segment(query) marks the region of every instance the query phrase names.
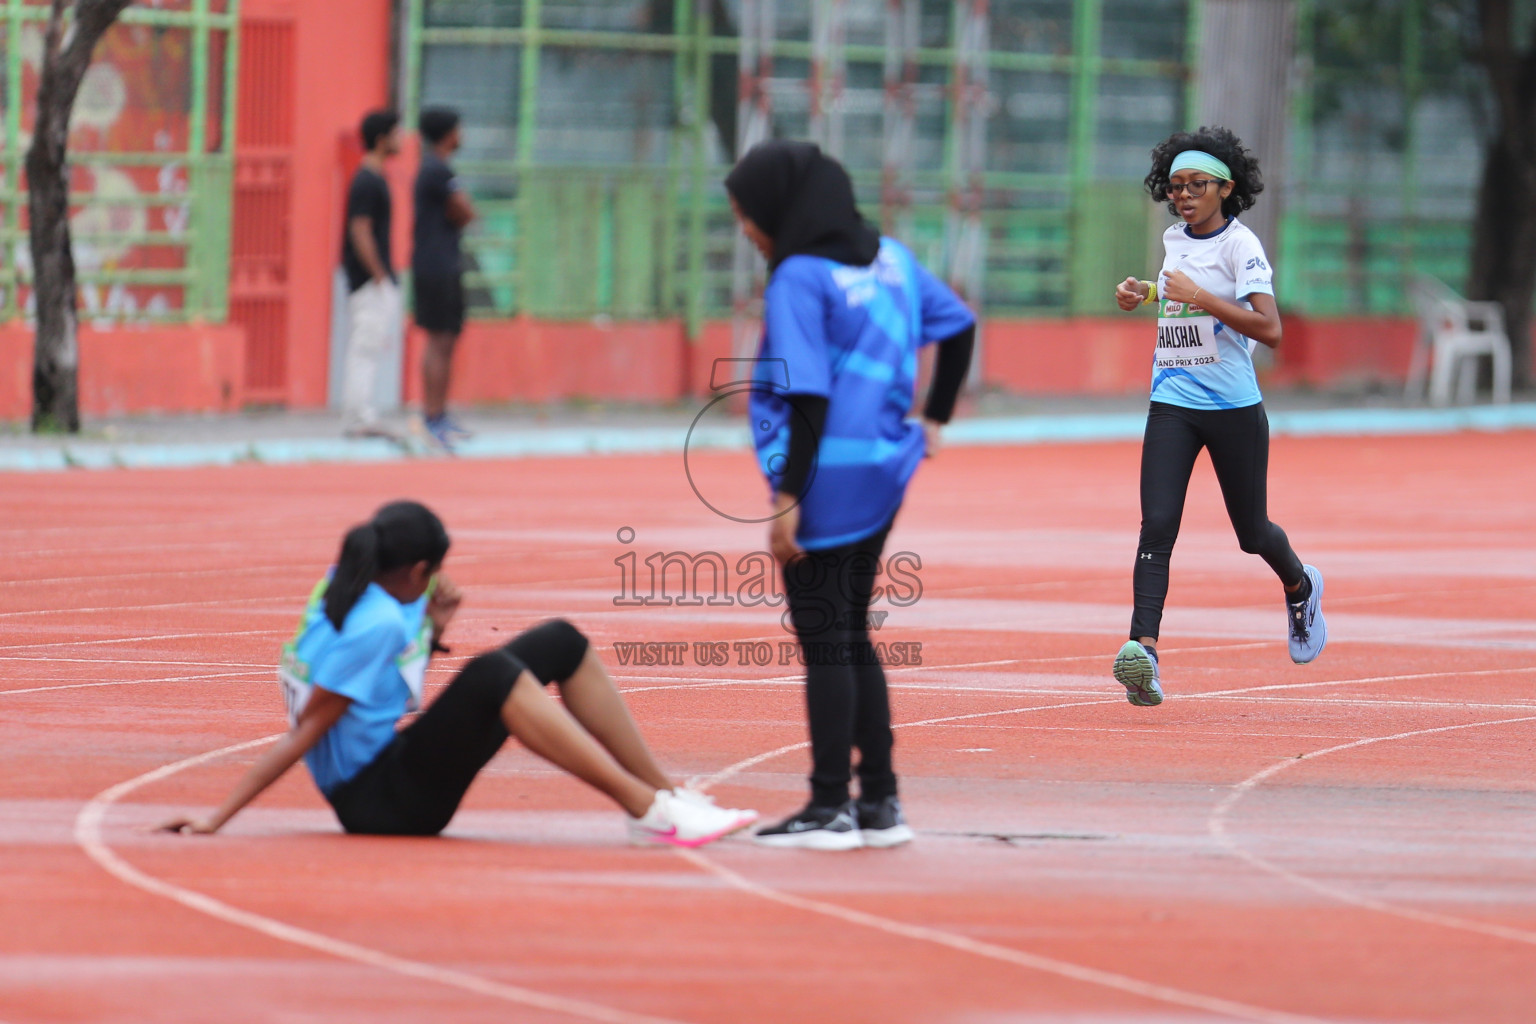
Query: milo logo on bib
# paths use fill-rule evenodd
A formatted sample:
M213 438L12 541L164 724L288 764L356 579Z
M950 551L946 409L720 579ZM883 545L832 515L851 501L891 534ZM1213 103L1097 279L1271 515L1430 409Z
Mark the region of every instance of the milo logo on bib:
M1217 324L1215 318L1199 305L1164 299L1160 310L1155 365L1157 369L1185 368L1220 363L1220 356L1215 335Z

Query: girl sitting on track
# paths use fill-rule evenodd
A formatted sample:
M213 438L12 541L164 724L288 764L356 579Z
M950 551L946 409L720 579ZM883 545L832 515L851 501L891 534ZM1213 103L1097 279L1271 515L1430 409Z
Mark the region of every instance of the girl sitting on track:
M783 569L790 614L807 670L806 689L813 762L810 802L802 811L755 836L762 844L836 850L905 843L913 837L898 802L887 681L869 638L866 620L886 538L920 459L936 452L941 425L949 421L973 351L975 318L954 293L929 273L900 242L882 238L857 210L850 179L841 165L807 142L771 141L752 148L725 179L742 230L769 262L762 338L750 408L758 459L773 495L769 545ZM919 347L940 341L932 385L921 425L910 419ZM849 801L851 755L859 748L860 800Z
M1140 469L1141 530L1133 577L1134 609L1129 638L1114 659L1113 671L1133 705L1150 706L1163 702L1156 643L1168 587L1170 558L1180 525L1188 485L1199 450L1207 449L1242 550L1262 556L1284 584L1290 655L1300 665L1316 659L1327 642L1326 624L1320 608L1325 582L1316 568L1301 563L1282 528L1268 520L1266 487L1269 428L1251 357L1254 342L1277 347L1283 331L1273 292L1271 269L1260 241L1236 216L1251 207L1262 188L1258 163L1225 128L1203 128L1197 133L1176 133L1155 148L1145 184L1154 201L1164 202L1182 220L1164 233L1165 260L1157 283L1128 278L1116 287L1116 302L1127 312L1145 303L1160 302L1151 396Z
M585 636L563 619L546 622L471 660L418 719L397 732L396 722L420 704L425 668L462 599L457 587L438 573L451 542L439 518L420 503L401 501L387 505L345 535L337 565L313 590L295 640L284 648L281 676L292 730L258 760L214 813L204 818L176 818L161 827L170 831L213 833L303 756L316 783L349 833L434 836L447 826L473 780L511 734L544 758L605 793L628 812L630 841L695 848L755 822L756 812L718 808L700 794L677 788L657 766L624 703ZM556 682L566 705L563 711L541 688Z

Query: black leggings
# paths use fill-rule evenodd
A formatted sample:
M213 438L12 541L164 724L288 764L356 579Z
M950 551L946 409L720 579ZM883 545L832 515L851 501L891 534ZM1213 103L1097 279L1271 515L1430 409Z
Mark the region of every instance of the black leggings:
M483 653L466 664L443 692L366 767L326 795L346 831L353 833L403 835L437 835L449 823L473 780L509 737L501 712L520 673L528 670L543 684L564 681L576 672L590 644L584 635L565 620L552 620L523 632L501 648Z
M1284 531L1267 518L1268 419L1262 403L1230 410L1197 410L1154 401L1150 407L1142 452L1140 488L1142 523L1133 579L1135 606L1129 636L1157 638L1168 588L1170 556L1179 531L1189 481L1201 447L1207 449L1242 551L1261 555L1287 588L1301 582L1305 572Z
M811 777L812 803L819 806L838 806L848 801L853 746L861 751L858 771L862 799L873 800L895 795L897 783L892 767L893 740L886 678L869 638L867 620L874 579L879 574L883 547L892 524L888 523L872 537L841 547L804 553L785 566L784 575L790 614L806 666L806 692L813 762Z

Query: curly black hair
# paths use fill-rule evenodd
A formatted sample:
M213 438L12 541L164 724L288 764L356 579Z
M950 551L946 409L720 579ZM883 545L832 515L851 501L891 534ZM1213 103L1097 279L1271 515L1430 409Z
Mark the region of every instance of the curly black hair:
M1222 213L1229 218L1252 207L1258 194L1264 190L1257 160L1231 131L1223 127L1203 127L1194 133L1178 131L1152 149L1152 167L1145 179L1145 186L1153 201L1166 202L1169 213L1177 215L1177 206L1167 199L1172 160L1186 150L1198 150L1212 155L1227 165L1232 173L1233 192L1222 201Z

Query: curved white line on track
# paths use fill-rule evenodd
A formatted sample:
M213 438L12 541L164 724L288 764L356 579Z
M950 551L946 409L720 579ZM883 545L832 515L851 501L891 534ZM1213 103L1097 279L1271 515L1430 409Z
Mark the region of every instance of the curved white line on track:
M126 884L217 919L293 945L415 979L432 982L519 1005L550 1011L604 1024L679 1024L669 1019L638 1014L498 982L469 973L409 959L314 932L226 904L214 898L146 874L120 858L102 839L101 828L104 816L112 804L138 788L218 758L271 743L282 733L239 743L174 762L110 787L91 799L76 816L74 840L95 863Z
M1263 1024L1322 1024L1319 1018L1286 1013L1143 981L1115 973L1022 951L923 926L909 924L838 905L786 893L755 883L693 850L677 850L684 859L742 891L765 900L892 935L941 946L962 952L1162 1002Z
M1242 847L1228 832L1227 819L1235 806L1257 787L1295 764L1333 754L1381 743L1446 732L1536 721L1536 716L1520 717L1423 729L1363 739L1324 748L1277 762L1242 781L1213 809L1207 823L1209 834L1227 851L1257 868L1330 898L1366 909L1424 923L1482 934L1536 946L1536 932L1387 903L1294 872Z
M143 873L117 856L101 839L100 828L107 807L132 790L213 759L274 741L275 735L211 751L154 770L105 790L84 807L76 819L75 840L95 862L125 883L216 918L285 941L354 962L508 1001L612 1024L677 1024L669 1021L499 983L467 973L407 959L303 929L244 910ZM1319 1018L1287 1013L1161 985L1083 965L1042 956L775 890L751 881L695 851L678 851L679 856L741 891L769 901L890 934L1162 1002L1266 1024L1323 1024ZM1210 828L1217 841L1235 855L1263 869L1349 903L1426 922L1536 943L1535 933L1378 903L1294 874L1244 850L1226 837L1222 818L1245 792L1298 760L1291 757L1244 781L1212 814ZM897 724L899 729L1031 712L1118 703L1117 699L1106 698L970 713ZM747 769L809 745L805 740L764 752L692 782L705 790ZM1479 726L1536 721L1536 715L1493 722L1449 726L1351 742L1311 753L1304 759L1388 740ZM1443 675L1494 674L1508 669L1469 673L1423 673L1293 685L1316 686L1366 682L1403 681ZM1243 689L1188 695L1186 699L1238 695ZM1288 688L1281 684L1249 688L1246 692Z
M1525 672L1536 672L1536 666L1521 666L1482 670L1453 670L1351 678L1300 683L1286 683L1186 694L1182 699L1240 696L1273 691L1318 688L1322 687L1387 682L1406 682L1437 678L1456 677L1477 677Z
M1164 1002L1269 1024L1317 1023L1318 1019L1262 1008L1147 982L1131 977L1037 955L784 892L753 882L696 851L678 851L686 860L744 892L772 902L868 928ZM1351 903L1434 923L1482 931L1525 942L1536 941L1536 936L1514 929L1382 904L1360 898L1271 865L1228 840L1220 820L1246 791L1297 761L1293 757L1274 765L1241 784L1211 815L1211 833L1224 848L1263 869ZM710 776L694 779L689 784L703 790L759 764L810 745L806 740L746 758ZM1111 700L1094 700L1006 709L896 724L895 729L979 718L1118 702ZM1436 728L1342 744L1309 754L1307 758L1392 739L1479 726L1536 720L1536 715L1520 718ZM1403 676L1384 676L1298 686L1410 680L1443 675L1486 674L1490 673L1422 673ZM1233 697L1246 691L1230 690L1189 696ZM1285 687L1281 685L1249 688L1248 693Z

